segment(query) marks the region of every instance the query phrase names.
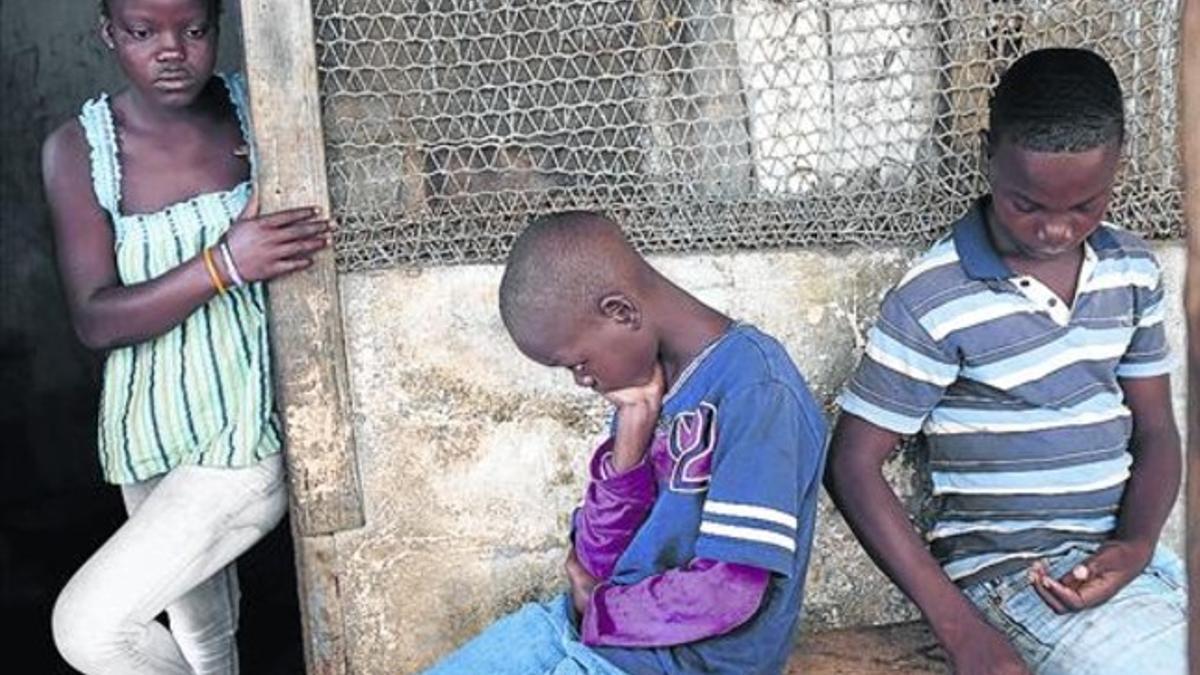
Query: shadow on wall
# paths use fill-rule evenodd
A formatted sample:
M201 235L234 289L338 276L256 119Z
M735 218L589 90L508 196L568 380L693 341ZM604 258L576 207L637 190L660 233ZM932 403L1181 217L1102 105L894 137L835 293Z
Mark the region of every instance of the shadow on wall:
M95 4L69 0L0 3L0 132L0 278L0 630L17 650L5 657L11 673L73 673L56 655L50 636L49 617L55 597L68 578L125 518L118 490L101 482L95 442L101 359L79 346L70 327L55 266L52 238L40 182L39 148L47 133L76 113L85 99L119 88L120 77L94 33ZM243 585L242 664L244 672L289 675L303 671L290 533L286 522L239 562ZM241 58L236 2L226 2L221 64L237 68Z

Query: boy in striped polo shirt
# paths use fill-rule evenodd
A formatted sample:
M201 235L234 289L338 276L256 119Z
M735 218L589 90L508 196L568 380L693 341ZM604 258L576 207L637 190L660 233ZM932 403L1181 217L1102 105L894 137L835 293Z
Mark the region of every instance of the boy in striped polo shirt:
M577 384L595 391L616 407L610 437L596 450L590 463L591 481L575 517L567 573L572 592L548 603L532 603L492 626L432 670L435 674L616 673L723 673L734 675L781 673L798 623L824 457L824 420L801 375L777 340L711 309L658 273L630 246L615 223L594 214L575 212L551 216L531 225L514 244L501 285L500 308L504 324L523 354L543 365L570 370Z
M861 364L840 399L843 411L832 440L826 485L873 559L921 609L959 673L1183 673L1185 668L1185 597L1179 560L1156 544L1181 482L1180 442L1171 410L1161 271L1149 248L1136 236L1101 221L1111 196L1124 133L1121 88L1104 59L1083 49L1049 49L1026 54L1003 75L991 100L988 144L990 195L984 197L908 272L885 299ZM937 513L925 548L879 470L902 434L925 433Z

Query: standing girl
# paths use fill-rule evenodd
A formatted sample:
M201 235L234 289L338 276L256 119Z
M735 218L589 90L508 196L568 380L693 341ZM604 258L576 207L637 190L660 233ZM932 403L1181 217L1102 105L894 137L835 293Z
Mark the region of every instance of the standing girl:
M328 244L329 224L311 207L258 216L251 191L253 156L244 83L238 76L214 76L220 9L218 0L102 0L100 32L129 83L117 96L100 95L48 138L43 149L43 171L67 302L77 334L88 347L107 352L99 417L99 454L105 479L120 486L130 518L73 577L58 597L53 616L54 639L65 659L83 673L236 673L238 590L233 560L278 523L286 507L279 427L273 409L263 281L307 267L313 255ZM165 608L171 630L154 619Z

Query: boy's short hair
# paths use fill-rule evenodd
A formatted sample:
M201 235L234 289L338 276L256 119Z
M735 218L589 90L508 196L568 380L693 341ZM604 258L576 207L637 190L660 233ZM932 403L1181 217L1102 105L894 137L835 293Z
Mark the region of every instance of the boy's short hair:
M567 211L536 218L516 239L508 256L499 291L499 306L501 317L510 334L517 338L537 318L553 312L560 320L568 321L589 308L603 293L618 290L626 291L640 279L640 258L625 238L617 224L600 214L587 211Z
M1089 50L1066 48L1052 48L1029 52L1017 60L1001 77L990 99L989 140L993 147L1007 140L1024 149L1042 152L1079 152L1114 142L1120 144L1124 137L1124 117L1121 87L1115 73L1104 58Z

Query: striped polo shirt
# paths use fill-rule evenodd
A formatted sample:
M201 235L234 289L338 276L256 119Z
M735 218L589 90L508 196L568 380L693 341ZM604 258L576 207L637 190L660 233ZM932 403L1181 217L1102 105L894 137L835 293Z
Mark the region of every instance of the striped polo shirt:
M1104 223L1087 239L1074 302L1069 307L1036 278L1015 274L994 250L985 227L985 197L921 258L885 298L862 361L839 400L842 409L880 427L902 434L925 433L932 490L937 500L935 523L927 535L931 550L950 578L963 586L1023 568L1032 559L1108 538L1115 528L1119 504L1133 459L1128 449L1133 423L1120 386L1120 379L1162 376L1171 370L1163 325L1164 309L1160 266L1144 242L1130 233Z

